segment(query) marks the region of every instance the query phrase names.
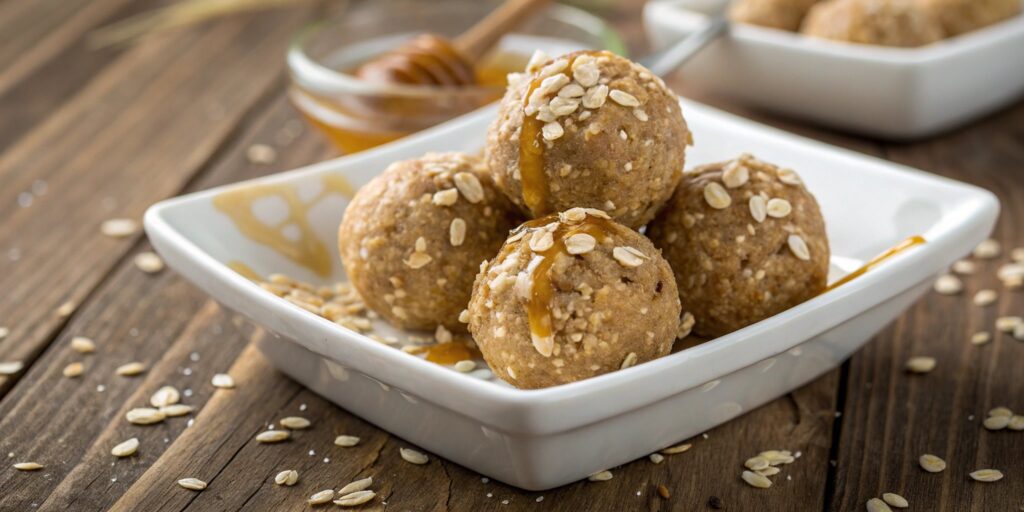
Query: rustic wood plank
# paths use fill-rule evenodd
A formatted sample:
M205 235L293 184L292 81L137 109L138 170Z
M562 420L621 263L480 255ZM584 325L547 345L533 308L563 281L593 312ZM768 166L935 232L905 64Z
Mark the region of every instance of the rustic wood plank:
M203 293L169 271L153 277L142 273L126 258L12 392L0 404L0 453L15 452L15 458L34 458L47 465L46 474L26 474L7 469L0 471L0 488L12 490L0 495L0 509L21 509L35 503L45 510L105 510L170 446L170 442L183 430L188 418L175 418L155 427L130 426L123 417L127 409L146 405L151 392L166 384L193 391L193 397L182 397L184 402L201 408L213 390L209 385L211 374L226 371L248 340L252 327L210 304ZM247 162L244 150L255 141L287 148L273 165L288 168L322 159L328 152L320 138L307 136L292 141L297 116L280 94L224 152L221 161L190 188L204 188L264 174L275 167ZM108 451L115 444L134 435L143 443L138 456L116 462ZM145 375L131 380L113 376L114 367L136 359L154 365ZM76 334L94 337L99 347L98 353L87 357L74 353L67 344ZM62 367L74 360L85 360L88 372L77 382L61 378ZM278 385L295 386L279 376ZM200 361L191 361L192 353L199 354ZM95 391L100 383L106 387L102 393Z
M280 51L291 34L308 16L307 9L239 16L210 26L148 41L128 52L101 73L82 92L5 153L0 161L0 179L6 184L0 191L0 244L7 257L0 259L0 286L7 291L0 299L0 318L9 319L10 336L0 342L1 359L33 361L63 322L52 312L65 301L80 303L136 239L110 240L98 235L98 226L105 218L119 216L139 219L145 206L180 191L215 153L253 106L265 100L269 89L280 84L283 62ZM47 193L33 197L31 206L19 205L18 196L43 182ZM9 377L0 379L0 393L8 388ZM52 257L62 254L73 254L74 258Z
M887 156L896 161L982 186L998 194L1004 209L995 235L1006 247L1003 258L979 262L979 274L965 277L965 293L952 297L931 293L851 360L839 446L836 491L830 502L834 510L859 509L868 498L890 491L904 495L916 510L1014 510L1023 504L1024 490L1023 440L1018 432L989 432L980 425L988 410L1000 404L1024 412L1024 377L1019 363L1024 356L1024 344L1005 334L996 334L993 324L998 315L1021 315L1024 309L1022 292L1006 292L994 275L1010 248L1024 246L1024 190L1019 173L1024 165L1024 102L971 126L924 143L887 145ZM902 368L906 359L916 355L928 355L938 359L937 369L926 375L907 375ZM918 457L927 452L945 458L949 468L941 474L930 474L919 469ZM982 468L1001 469L1007 477L995 484L972 482L967 473ZM985 287L999 291L1000 300L985 309L971 303L972 294ZM993 333L993 342L982 346L972 346L968 336L983 329Z

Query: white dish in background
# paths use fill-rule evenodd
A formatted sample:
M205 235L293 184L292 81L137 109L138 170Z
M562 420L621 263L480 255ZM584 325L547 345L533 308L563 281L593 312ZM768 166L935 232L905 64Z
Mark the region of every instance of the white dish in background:
M734 99L763 109L870 136L902 139L928 136L961 125L1009 104L1024 93L1024 15L921 48L894 48L829 41L780 30L735 23L727 34L711 44L681 68L687 83L698 91ZM661 0L646 3L643 17L655 47L662 47L703 26L708 18L703 13L716 12L726 0Z
M439 150L478 151L484 143L486 128L495 114L494 106L387 146L293 171L167 200L150 208L145 217L146 233L168 264L230 308L244 314L269 331L258 346L278 368L331 401L418 446L488 476L525 489L541 490L579 480L594 472L626 463L705 431L796 388L838 365L927 290L934 276L988 235L998 214L998 201L987 191L784 133L692 102L683 101L685 115L697 139L688 156L687 166L730 158L744 151L799 171L821 203L833 249L834 278L911 235L924 235L929 243L904 252L851 283L762 322L707 343L629 369L562 386L537 390L518 390L486 378L490 371L465 374L434 364L341 327L270 294L225 265L239 259L263 275L276 272L325 285L344 278L340 262L335 260L329 276L319 276L244 236L230 220L213 206L213 198L225 192L256 186L286 187L305 199L320 197L325 176L342 176L358 187L395 161ZM336 229L348 199L328 193L308 211L307 219L318 237L335 255ZM255 205L257 217L281 217L272 201Z

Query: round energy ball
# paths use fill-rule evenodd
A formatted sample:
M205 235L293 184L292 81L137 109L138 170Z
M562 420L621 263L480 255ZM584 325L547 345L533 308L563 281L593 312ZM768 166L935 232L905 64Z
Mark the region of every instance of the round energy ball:
M677 98L659 78L638 64L608 52L576 52L551 60L536 55L524 74L511 75L509 88L501 103L498 116L488 131L486 159L498 186L513 202L534 218L576 207L600 208L627 227L638 228L651 220L670 195L682 172L686 146L692 141Z
M939 21L932 12L921 7L916 0L829 0L817 4L808 12L802 27L802 32L809 36L856 43L900 47L916 47L933 43L944 38L945 33Z
M677 336L684 335L692 323L680 321L680 303L670 266L646 237L612 220L602 210L574 208L560 214L533 220L517 228L494 258L480 267L468 312L469 329L488 364L497 376L518 388L540 388L577 381L655 359L668 354Z
M743 154L735 160L702 166L687 172L667 206L648 227L648 236L662 251L674 271L684 311L691 312L696 321L693 331L707 337L721 336L776 314L818 295L826 288L830 254L824 221L815 199L793 170L780 168Z
M730 5L729 15L732 20L738 22L775 28L794 32L799 30L801 23L808 11L818 0L737 0Z
M1020 14L1022 7L1020 0L917 0L921 5L932 12L938 19L948 35L953 36L984 27Z
M339 229L339 250L348 278L370 308L395 325L412 329L432 329L441 324L450 330L465 331L465 325L458 321L458 316L468 303L476 270L481 262L494 255L519 221L514 208L496 188L479 158L457 153L430 153L420 158L395 163L359 190L347 209Z

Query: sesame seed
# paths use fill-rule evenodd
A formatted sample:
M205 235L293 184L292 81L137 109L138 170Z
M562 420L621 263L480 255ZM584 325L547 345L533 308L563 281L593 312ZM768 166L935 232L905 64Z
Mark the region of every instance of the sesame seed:
M328 489L317 492L311 496L306 502L311 505L315 505L324 504L332 501L335 495L335 491L331 489Z
M290 433L286 430L270 430L259 433L255 438L258 442L267 444L272 443L276 443L284 441L290 438Z
M148 425L161 422L166 418L166 414L157 409L149 408L135 408L130 410L126 414L126 418L130 423L138 425Z
M360 505L368 502L376 496L375 492L371 490L362 490L345 495L338 499L334 500L334 504L345 507L351 507Z
M421 465L428 463L429 459L426 454L410 448L400 448L400 455L402 459L412 464Z
M989 239L980 243L973 251L974 256L980 259L992 259L998 257L1001 253L1001 245L997 240Z
M162 259L156 254L152 252L142 252L137 254L136 254L133 260L136 267L142 271L149 274L155 274L160 272L164 269L165 265Z
M901 508L905 508L909 507L909 502L903 497L897 494L893 493L884 493L881 498L889 505L893 507Z
M360 442L360 438L356 436L346 435L339 435L334 439L334 444L341 447L354 447Z
M731 205L732 200L727 191L721 185L716 182L710 182L703 188L703 195L708 205L716 209L724 209Z
M466 222L460 218L456 218L451 221L449 228L450 243L454 246L461 246L465 240L467 227Z
M604 470L592 474L588 476L588 480L594 482L598 482L611 480L613 478L613 474L609 470Z
M101 233L106 236L113 238L125 238L134 234L138 231L139 227L138 223L134 219L120 218L115 218L104 221L101 225Z
M789 235L787 242L790 251L799 259L807 262L810 258L809 249L804 240L798 235Z
M311 422L306 418L294 416L290 416L281 419L279 422L281 426L290 430L300 430L305 429L311 426Z
M1004 475L1001 471L994 469L981 469L970 473L970 477L975 480L981 482L994 482L1002 479Z
M664 499L669 499L670 497L670 493L667 487L663 484L662 484L657 487L657 491L660 496Z
M766 210L768 215L774 218L782 218L788 216L792 210L791 204L787 200L778 198L773 198L768 201Z
M217 388L222 389L233 389L235 385L234 379L230 375L222 373L218 373L213 376L211 380L212 385Z
M75 378L80 376L84 371L84 367L83 363L79 362L73 362L64 367L62 372L63 376L69 378Z
M132 438L118 444L111 449L111 454L117 457L127 457L133 455L137 450L140 444L138 438Z
M432 260L431 256L423 252L413 252L409 257L404 263L408 266L413 269L419 269L430 263Z
M274 480L277 485L289 486L293 486L298 481L299 475L297 471L293 470L285 470L280 472L275 476Z
M946 463L943 459L931 454L925 454L920 456L919 461L920 466L926 471L933 473L937 473L946 469Z
M633 114L639 121L644 122L648 121L649 117L643 109L638 108L633 110Z
M79 353L86 354L95 352L95 343L91 339L80 336L76 336L71 339L70 345L73 350Z
M936 279L934 286L934 290L939 293L945 295L952 295L959 294L963 288L962 282L956 276L949 274L944 274Z
M932 357L922 356L916 356L907 360L905 367L909 372L922 374L930 372L936 367L936 359Z
M120 376L136 376L146 371L146 364L139 362L131 362L116 368L115 373Z
M767 489L772 485L771 481L763 475L750 471L743 471L741 476L744 481L755 488Z

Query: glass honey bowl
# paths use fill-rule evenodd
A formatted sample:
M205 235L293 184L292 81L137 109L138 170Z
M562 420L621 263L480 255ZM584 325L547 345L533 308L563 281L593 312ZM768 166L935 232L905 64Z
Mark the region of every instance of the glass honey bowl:
M476 84L471 86L436 86L376 83L358 79L351 73L360 65L422 33L433 33L454 39L500 4L500 0L374 0L302 29L292 41L287 56L291 84L288 92L290 100L308 122L317 128L343 153L353 153L406 136L477 109L501 98L505 90L507 73L522 70L534 51L540 49L553 56L581 49L605 49L624 55L624 47L615 32L600 19L579 9L554 3L506 35L496 47L476 65Z

